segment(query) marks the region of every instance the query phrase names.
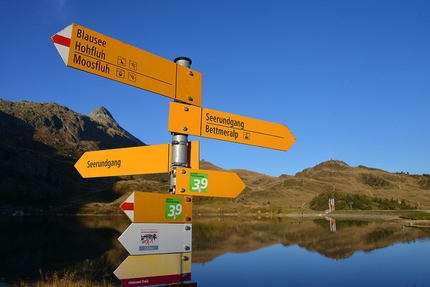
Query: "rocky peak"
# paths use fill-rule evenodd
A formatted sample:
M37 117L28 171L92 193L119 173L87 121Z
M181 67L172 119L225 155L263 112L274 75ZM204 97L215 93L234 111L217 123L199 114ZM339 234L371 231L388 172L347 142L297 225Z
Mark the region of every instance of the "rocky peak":
M103 124L111 125L112 123L116 123L112 115L105 107L101 106L93 110L88 116L95 121L100 123Z
M14 102L0 99L0 180L2 184L0 190L0 202L21 202L24 197L30 204L38 204L42 202L51 203L82 192L110 188L113 179L98 179L96 184L84 181L73 166L76 161L84 152L97 150L138 146L146 145L144 143L119 126L107 109L103 107L97 108L88 116L73 111L56 103L41 103L26 101Z
M26 134L28 140L42 143L53 148L60 154L75 157L79 157L83 152L94 150L145 145L144 143L129 133L118 124L114 119L111 113L105 107L100 107L91 112L89 116L82 115L55 103L40 103L27 101L13 102L0 99L0 117L3 121L0 125L0 135L5 135L9 137L14 133L21 131L21 136L24 127L28 130Z

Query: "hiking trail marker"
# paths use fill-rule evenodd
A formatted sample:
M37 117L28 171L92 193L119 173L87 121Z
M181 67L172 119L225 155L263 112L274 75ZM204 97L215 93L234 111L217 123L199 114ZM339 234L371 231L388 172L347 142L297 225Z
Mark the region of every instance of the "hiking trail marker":
M120 207L132 222L141 223L179 223L192 222L192 197L180 195L143 192L133 192L121 205Z
M171 160L172 148L171 144L159 144L161 145L144 146L93 151L85 152L75 164L75 167L83 178L88 178L145 174L166 173L171 171ZM199 167L199 149L200 145L198 141L188 142L188 151L190 167Z
M170 106L168 126L168 131L172 132L198 136L226 141L256 146L286 151L294 144L295 138L286 125L261 120L223 112L209 109L187 105L171 101Z
M246 186L237 174L233 172L229 172L209 170L205 170L185 168L177 168L176 175L176 194L203 196L220 197L235 198L244 190Z
M88 178L114 176L120 176L142 174L162 173L169 172L170 168L169 159L170 154L169 149L170 144L163 144L161 145L145 146L104 150L85 152L77 162L76 161L75 167L83 178Z
M194 105L201 106L202 90L202 74L184 66L178 65L174 62L168 60L84 27L75 24L71 24L53 36L51 38L61 57L67 66L129 85L168 97L183 102Z

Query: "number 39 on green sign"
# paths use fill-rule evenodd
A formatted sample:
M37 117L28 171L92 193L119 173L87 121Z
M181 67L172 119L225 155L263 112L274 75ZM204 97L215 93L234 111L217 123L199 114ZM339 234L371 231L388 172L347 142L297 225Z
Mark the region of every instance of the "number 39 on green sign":
M180 198L166 198L166 202L165 217L166 219L170 219L177 220L175 219L181 220L182 218L182 199Z
M196 192L203 193L207 193L209 181L208 180L208 174L202 173L191 172L190 175L190 192Z

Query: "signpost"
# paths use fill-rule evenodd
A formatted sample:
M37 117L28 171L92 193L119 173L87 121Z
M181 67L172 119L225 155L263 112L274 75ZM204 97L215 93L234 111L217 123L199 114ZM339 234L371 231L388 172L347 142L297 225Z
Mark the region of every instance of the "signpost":
M130 287L181 283L191 280L191 247L192 195L235 198L244 190L245 185L236 173L199 169L199 142L188 142L188 135L192 135L250 145L286 151L294 144L295 139L289 129L284 125L219 111L202 108L202 74L190 68L191 60L184 57L178 58L173 62L76 24L71 24L51 38L60 55L67 66L165 96L175 100L170 105L168 129L172 134L172 144L113 149L87 152L76 162L75 167L84 178L162 173L170 172L170 194L164 194L144 192L134 192L121 204L121 208L133 223L127 229L118 239L131 255L113 272L125 286Z
M95 151L85 152L77 162L76 161L75 167L84 178L131 175L141 174L164 173L170 171L169 158L169 144L161 144L163 145L146 146Z
M191 240L192 236L191 229L192 231L191 224L173 224L163 223L159 224L151 223L132 223L118 239L130 255L136 255L157 254L172 253L191 252Z
M183 102L194 105L201 106L202 77L201 73L175 63L97 32L75 24L71 24L56 34L51 38L54 43L64 62L68 66L116 81L152 92Z
M137 147L123 148L104 150L85 152L75 164L75 167L83 178L88 178L114 176L119 176L143 174L165 173L171 171L171 144L160 144L162 145L143 146ZM189 143L188 147L189 161L191 167L199 167L199 142L195 141Z
M167 284L191 281L191 253L177 253L173 254L150 255L140 256L128 256L114 272L114 273L126 287L143 286L162 284Z
M177 194L201 196L236 198L243 190L246 186L236 173L219 171L184 168L178 168L176 176L176 186Z
M192 196L187 196L170 194L166 194L143 192L133 192L120 206L124 213L129 217L132 222L149 223L179 223L192 222Z
M251 118L209 109L187 105L171 101L169 114L168 131L173 132L180 133L227 141L268 148L286 151L294 144L295 139L289 129L284 125Z

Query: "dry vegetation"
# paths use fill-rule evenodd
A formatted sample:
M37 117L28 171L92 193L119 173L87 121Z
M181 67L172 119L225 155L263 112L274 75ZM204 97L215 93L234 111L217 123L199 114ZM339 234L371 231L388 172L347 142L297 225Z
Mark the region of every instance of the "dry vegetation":
M242 169L232 170L225 170L205 161L201 161L200 169L236 172L246 185L245 189L237 198L233 199L210 197L194 197L194 211L201 214L210 213L248 213L266 212L277 213L289 213L309 209L311 200L322 193L336 194L334 193L364 195L371 199L379 198L398 201L400 203L403 199L407 205L421 210L430 209L430 177L423 175L411 175L404 173L391 173L377 169L362 166L352 167L339 160L330 160L319 164L314 167L306 169L293 176L285 175L274 177ZM97 199L88 204L84 204L81 208L89 210L104 208L114 213L117 208L128 196L133 191L142 191L166 193L169 187L169 174L164 174L127 177L119 181L109 190L97 194ZM372 209L378 209L375 204Z
M13 287L30 287L28 286L35 287L116 287L123 286L122 284L109 282L104 280L100 282L96 282L92 280L88 280L80 278L73 272L69 272L61 276L57 273L49 274L44 274L43 275L41 271L41 279L33 282L23 281L19 283L14 284Z
M409 205L422 209L430 209L430 178L422 175L411 175L404 173L391 173L376 169L362 166L352 167L341 161L331 160L319 164L314 167L306 169L293 176L285 175L274 177L245 170L231 170L239 175L246 184L246 189L235 199L211 199L199 198L195 199L196 205L201 211L216 210L220 209L241 211L252 210L279 212L286 212L299 209L307 209L311 200L318 194L336 192L341 193L365 195L371 198L394 199L400 201L404 200ZM204 166L211 168L209 163L202 162Z

